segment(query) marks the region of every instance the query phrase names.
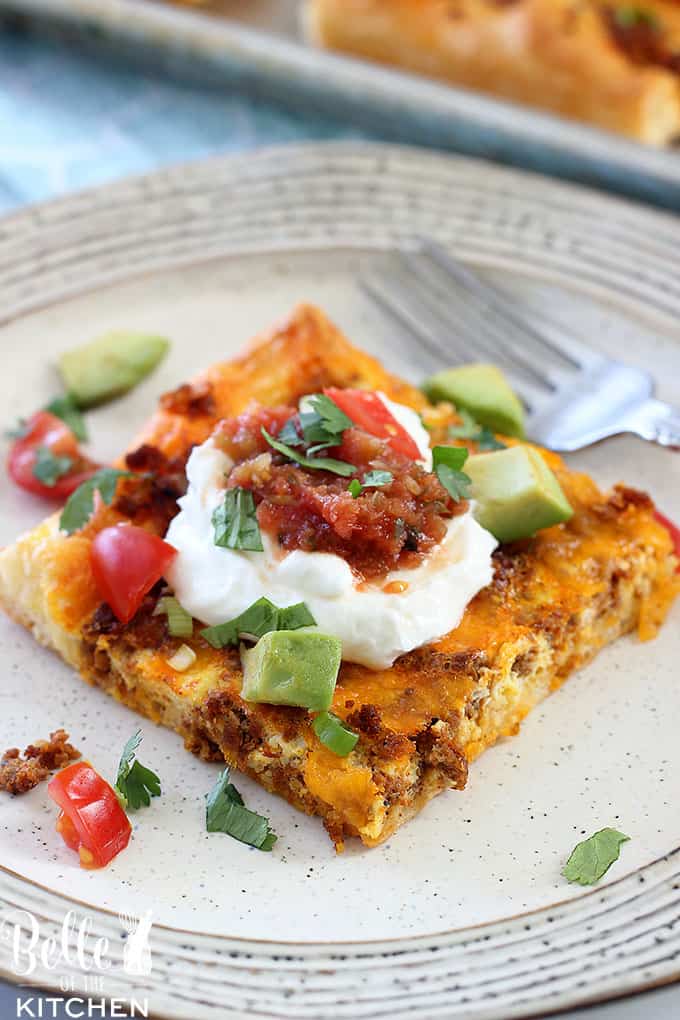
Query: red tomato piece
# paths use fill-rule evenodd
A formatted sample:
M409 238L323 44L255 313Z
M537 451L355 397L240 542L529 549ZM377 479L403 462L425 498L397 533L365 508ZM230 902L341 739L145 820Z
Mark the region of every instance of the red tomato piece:
M129 524L122 524L106 528L99 532L92 543L90 555L92 568L97 586L102 597L109 605L118 619L123 623L129 622L138 610L146 594L163 575L177 554L176 549L157 536L139 527Z
M98 465L83 456L79 449L76 437L61 419L47 411L39 411L28 421L25 435L15 441L10 449L7 464L9 475L18 486L34 494L50 500L63 501L97 470ZM48 486L33 474L40 447L46 447L54 456L70 458L73 463L68 472L56 480L54 485Z
M412 460L421 460L421 453L416 443L406 429L398 422L385 405L377 393L370 391L348 389L326 388L324 392L354 423L357 427L373 435L386 440L395 451Z
M127 846L132 830L128 818L119 801L114 789L86 762L78 762L68 766L54 776L47 786L49 794L62 810L57 821L57 829L68 846L78 851L82 866L88 868L103 867Z
M659 511L655 511L655 519L668 531L674 546L674 551L676 556L680 561L680 529L661 513ZM680 563L677 569L680 573Z
M59 814L56 824L56 829L60 834L65 843L72 849L78 852L81 845L81 841L78 831L68 815L62 810Z

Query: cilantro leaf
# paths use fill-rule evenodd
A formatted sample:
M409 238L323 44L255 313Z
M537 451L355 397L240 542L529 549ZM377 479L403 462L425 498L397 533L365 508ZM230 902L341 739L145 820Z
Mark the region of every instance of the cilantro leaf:
M326 448L339 445L344 431L352 426L353 422L338 406L332 399L323 394L314 394L304 399L304 409L288 420L279 432L278 441L292 447L297 448L308 446L307 457Z
M279 608L267 598L261 597L236 618L219 625L202 630L201 634L212 647L219 649L232 645L238 645L243 636L251 636L256 639L273 630L293 630L308 626L314 626L316 622L305 603L298 603L289 607Z
M366 473L361 484L363 488L372 487L381 487L389 485L393 482L394 478L391 472L384 470L374 470Z
M36 451L36 458L32 470L32 475L43 484L50 488L55 486L58 480L68 474L74 464L73 459L67 456L56 456L47 446L39 446Z
M285 422L279 433L278 437L280 441L292 447L304 447L305 440L300 423L300 415L296 414Z
M306 443L317 444L327 446L339 445L344 431L353 426L353 422L332 399L323 394L314 394L305 401L306 407L299 415L300 424Z
M128 810L136 810L143 805L150 806L151 797L160 796L161 792L160 780L156 773L142 765L139 761L135 760L124 782L124 788L120 791L126 800Z
M270 828L268 819L245 807L242 796L230 781L230 770L227 766L219 777L206 799L206 828L208 832L222 832L246 844L266 852L271 851L278 837Z
M140 728L130 737L124 746L120 759L116 782L116 787L120 779L128 773L135 756L136 751L141 743L142 737L142 732Z
M352 479L348 486L348 490L354 499L358 498L362 491L367 488L388 486L393 482L394 478L391 472L384 470L374 470L366 473L362 482L358 479Z
M293 630L309 626L316 626L316 621L307 606L303 601L289 606L278 609L278 630Z
M87 430L84 418L74 400L69 394L63 397L57 397L45 406L44 410L60 418L70 429L79 441L86 441L88 437Z
M135 810L144 805L149 806L151 798L161 794L160 778L154 772L141 764L135 757L137 749L141 743L142 733L139 729L125 744L119 764L115 787L127 810Z
M5 430L4 434L7 439L18 440L25 438L30 432L32 427L30 422L24 418L19 418L15 426Z
M262 539L256 515L256 510L252 492L240 487L235 487L225 491L224 502L214 510L212 517L215 545L224 548L254 551L263 551Z
M121 478L130 478L135 477L135 473L112 468L102 468L79 486L69 498L62 512L59 523L60 529L69 535L83 528L94 512L94 494L98 491L105 504L109 505L113 502L118 482Z
M506 449L507 445L497 439L493 432L487 427L482 427L479 432L474 438L480 451L486 452L490 451Z
M241 614L233 619L222 624L203 629L200 633L211 646L219 649L231 645L238 645L242 635L251 635L256 638L263 636L267 632L278 629L278 608L266 598L262 597L255 602Z
M462 421L460 425L451 425L448 430L449 436L453 438L473 439L481 427L470 413L464 409L460 409L458 413Z
M275 439L262 427L261 432L268 443L273 449L306 468L317 470L325 470L346 477L350 475L356 470L354 466L348 463L331 458L317 457L309 457L301 454L291 447Z
M611 866L619 857L621 845L631 838L612 828L604 828L578 844L573 850L562 871L562 875L571 883L577 883L583 885L592 885L599 881Z
M507 448L505 444L498 440L489 428L480 426L474 418L466 410L462 409L458 412L462 420L461 425L450 426L448 432L451 438L469 439L477 444L481 451L489 451Z
M456 502L469 497L469 490L472 483L468 475L460 470L468 458L468 451L465 447L435 446L433 450L433 469L439 480Z

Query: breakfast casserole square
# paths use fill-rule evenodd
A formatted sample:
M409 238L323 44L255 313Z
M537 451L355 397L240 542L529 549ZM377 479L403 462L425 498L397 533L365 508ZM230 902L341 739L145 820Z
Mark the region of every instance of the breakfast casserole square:
M234 359L220 364L161 398L160 406L119 464L110 491L90 485L90 511L79 519L75 500L0 553L0 601L6 611L86 679L145 716L182 734L187 748L208 760L225 761L303 811L321 817L338 851L349 836L376 847L444 789L464 789L471 761L501 737L515 735L528 712L606 644L631 631L652 638L678 589L671 538L648 495L621 484L604 494L588 476L568 469L559 457L513 436L513 407L499 408L497 429L476 429L436 385L424 393L388 372L373 358L352 346L318 309L304 304ZM156 538L168 557L131 602L109 585L105 553L120 555L129 569L139 570L147 546L116 546L131 531ZM500 485L495 465L512 464L512 488L523 471L532 479L521 492L490 495Z

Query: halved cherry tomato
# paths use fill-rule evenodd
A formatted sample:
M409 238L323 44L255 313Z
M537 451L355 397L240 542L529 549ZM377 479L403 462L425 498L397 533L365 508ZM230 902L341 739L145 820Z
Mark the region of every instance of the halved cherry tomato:
M10 476L17 485L34 494L47 499L63 501L98 469L98 465L81 455L76 437L61 419L47 411L40 411L33 415L27 424L25 434L14 442L9 452L7 465ZM54 456L71 458L72 464L67 473L57 479L54 485L47 485L34 475L38 454L38 449L45 446Z
M95 580L101 596L109 605L118 619L123 623L129 622L138 610L146 594L163 575L177 554L176 549L157 536L139 527L129 524L122 524L106 528L99 532L92 543L90 557Z
M419 460L422 455L417 445L406 429L398 422L385 405L377 393L370 391L348 389L328 388L323 391L354 423L357 427L373 435L386 440L395 451L413 460Z
M114 790L87 762L78 762L68 766L53 777L48 785L48 793L62 810L57 820L57 829L68 846L78 851L82 867L97 868L106 865L127 846L131 833L131 826Z
M668 531L674 546L674 551L676 556L680 561L680 529L661 513L659 511L655 511L655 519ZM680 573L680 563L677 568Z

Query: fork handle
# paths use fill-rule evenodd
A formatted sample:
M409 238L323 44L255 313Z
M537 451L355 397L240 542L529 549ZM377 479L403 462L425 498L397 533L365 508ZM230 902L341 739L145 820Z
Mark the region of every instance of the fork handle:
M630 430L642 438L652 441L662 446L675 449L680 449L680 411L664 402L653 399L649 399L638 407L630 424Z

